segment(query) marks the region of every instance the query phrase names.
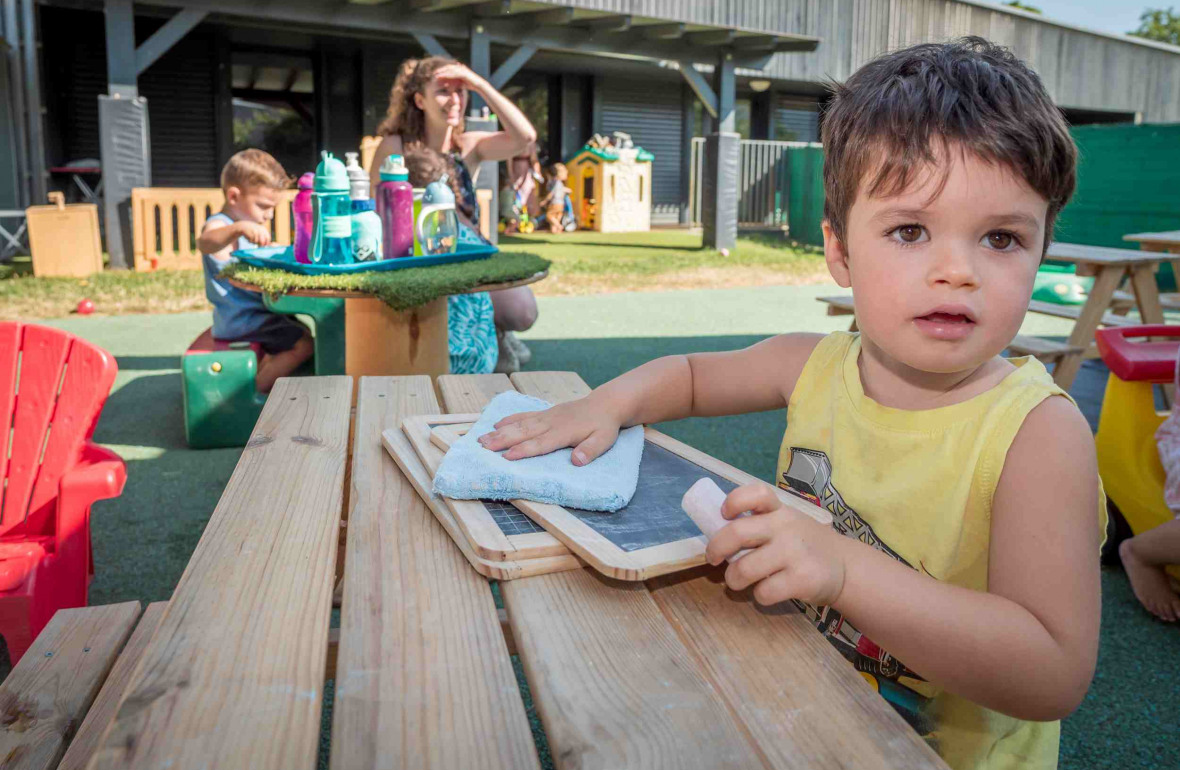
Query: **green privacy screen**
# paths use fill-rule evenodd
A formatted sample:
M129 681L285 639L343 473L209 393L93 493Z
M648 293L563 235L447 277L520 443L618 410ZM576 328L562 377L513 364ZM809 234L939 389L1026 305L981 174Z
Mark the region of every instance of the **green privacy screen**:
M1078 188L1071 202L1061 214L1057 225L1055 237L1062 241L1112 247L1137 248L1136 244L1123 241L1122 236L1129 233L1180 229L1180 124L1120 125L1106 126L1082 126L1071 129L1079 150Z
M1180 229L1180 124L1129 125L1076 126L1071 130L1079 149L1078 187L1072 201L1060 215L1056 226L1055 239L1067 242L1110 247L1137 248L1136 244L1123 241L1122 236L1129 233ZM799 241L820 245L823 201L822 180L822 147L794 150L807 159L793 154L790 169L791 174L789 219L791 236ZM1172 281L1166 263L1161 273L1162 282Z

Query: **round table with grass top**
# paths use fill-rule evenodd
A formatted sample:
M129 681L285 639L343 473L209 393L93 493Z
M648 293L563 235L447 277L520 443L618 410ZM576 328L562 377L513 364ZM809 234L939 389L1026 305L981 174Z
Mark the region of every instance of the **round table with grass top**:
M511 270L500 279L463 286L460 282L447 286L428 286L424 292L402 292L388 281L398 273L434 270L439 268L416 268L379 274L376 281L308 281L309 277L291 274L273 275L282 272L275 270L239 269L227 277L232 284L245 290L277 296L292 296L344 300L345 336L345 374L355 376L386 376L420 374L435 376L450 373L448 338L448 296L507 289L540 281L548 276L548 262L532 256L536 263L520 263L514 277Z

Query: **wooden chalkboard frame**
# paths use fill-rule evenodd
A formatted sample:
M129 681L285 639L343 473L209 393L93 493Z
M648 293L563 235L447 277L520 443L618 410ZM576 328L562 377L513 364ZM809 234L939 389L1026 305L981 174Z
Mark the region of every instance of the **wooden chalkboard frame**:
M487 578L504 581L525 577L575 569L585 566L581 560L571 554L519 560L489 560L480 557L459 527L452 513L442 499L431 492L433 473L419 456L404 433L396 429L388 429L382 433L382 443L411 484L475 570ZM437 457L440 462L442 454L440 450Z
M512 500L511 503L534 519L578 556L606 576L624 581L640 581L705 564L705 539L698 535L659 545L632 551L625 551L585 522L561 506L525 500ZM757 483L759 479L654 429L645 427L645 440L738 485ZM479 415L466 415L464 423L450 420L432 427L431 440L437 448L446 449L467 431ZM827 511L799 500L785 492L776 490L782 502L823 523L831 525L831 518Z
M571 551L548 531L513 535L504 533L481 501L441 498L455 520L458 528L479 557L491 561L516 561L552 557L569 557ZM404 418L401 429L422 462L432 475L436 472L444 451L431 443L431 432L435 426L461 422L471 424L479 415L421 415Z

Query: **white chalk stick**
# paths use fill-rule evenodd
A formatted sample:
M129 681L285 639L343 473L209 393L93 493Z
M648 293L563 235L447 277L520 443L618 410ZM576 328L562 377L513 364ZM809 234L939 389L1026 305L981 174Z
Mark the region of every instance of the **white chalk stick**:
M682 498L682 508L707 538L711 539L716 533L730 522L723 517L721 508L727 496L711 478L703 477L693 484ZM737 552L726 560L732 563L751 551L744 549ZM750 515L746 512L740 516Z

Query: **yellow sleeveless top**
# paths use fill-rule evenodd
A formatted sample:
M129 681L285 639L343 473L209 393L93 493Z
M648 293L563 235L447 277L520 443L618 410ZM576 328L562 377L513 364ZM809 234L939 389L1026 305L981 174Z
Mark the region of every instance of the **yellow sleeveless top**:
M1069 396L1054 384L1041 362L1031 358L1010 359L1017 368L992 389L964 402L931 410L913 411L884 407L864 395L857 364L861 348L859 335L839 331L821 340L807 362L790 399L776 477L778 486L831 511L836 528L937 579L978 591L987 591L991 502L1010 446L1028 413L1048 396ZM954 769L1057 768L1060 723L1022 721L982 707L931 685L860 633L834 609L798 604L832 643ZM1099 487L1098 524L1105 533L1105 496Z

